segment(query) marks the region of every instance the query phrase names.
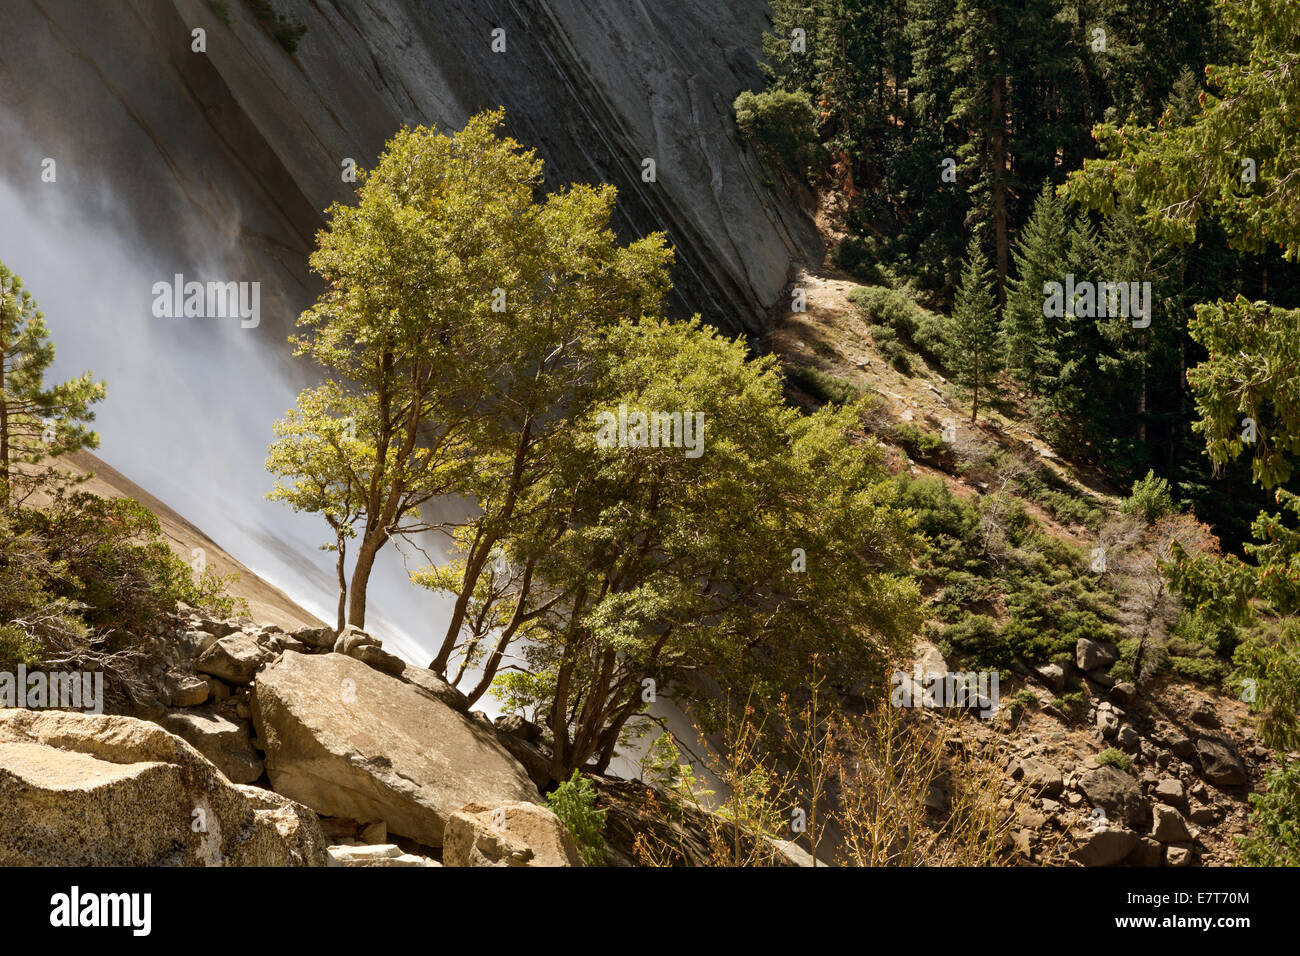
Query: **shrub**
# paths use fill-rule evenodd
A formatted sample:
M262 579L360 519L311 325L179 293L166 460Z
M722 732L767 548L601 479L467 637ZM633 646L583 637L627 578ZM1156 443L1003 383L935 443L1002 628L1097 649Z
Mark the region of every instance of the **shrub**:
M1128 755L1117 748L1109 747L1097 755L1097 762L1103 766L1112 766L1127 773L1131 771L1131 761Z
M1289 760L1282 769L1271 771L1265 779L1266 788L1264 794L1251 794L1249 799L1254 808L1254 833L1237 839L1242 853L1242 862L1249 866L1290 867L1300 866L1300 761Z
M589 866L603 865L605 847L604 834L606 811L596 809L597 794L591 782L575 769L569 780L561 783L544 798L544 805L554 812L574 838L585 863Z
M817 138L818 114L807 94L776 90L758 92L746 91L739 94L733 104L738 128L743 134L756 140L789 172L804 180L809 180L819 175L824 164L824 153Z
M899 340L909 343L927 359L936 365L943 366L945 344L949 339L948 322L944 317L921 308L905 292L882 286L869 286L853 290L848 297L856 306L863 321L872 326L872 335L877 344L889 358L890 343Z
M946 462L950 450L939 434L923 429L910 422L904 422L894 426L889 435L890 439L904 449L911 459L938 466Z
M1156 477L1153 470L1149 470L1146 476L1134 484L1131 496L1121 504L1121 513L1140 517L1150 524L1166 515L1174 513L1177 509L1170 493L1168 483L1165 479Z
M862 396L862 389L845 379L821 371L811 367L798 367L786 371L787 380L821 402L842 405L852 404Z

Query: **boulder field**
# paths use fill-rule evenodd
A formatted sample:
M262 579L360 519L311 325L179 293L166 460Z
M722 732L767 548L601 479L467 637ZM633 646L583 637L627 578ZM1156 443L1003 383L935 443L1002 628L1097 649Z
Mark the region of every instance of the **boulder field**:
M532 774L511 752L544 757L528 737L533 725L517 719L498 729L481 713L467 714L465 698L436 674L407 664L383 649L381 640L357 629L304 628L293 632L240 620L209 620L183 607L166 669L128 705L133 714L94 714L47 710L0 709L0 865L387 866L582 866L573 838L541 799L535 778L549 783L542 758L533 760ZM455 847L443 846L448 833L457 834Z

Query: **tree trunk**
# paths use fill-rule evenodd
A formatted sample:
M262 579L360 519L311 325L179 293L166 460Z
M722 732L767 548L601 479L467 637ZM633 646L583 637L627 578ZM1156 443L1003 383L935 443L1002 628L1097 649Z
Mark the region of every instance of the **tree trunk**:
M383 532L368 532L359 550L353 573L348 606L348 624L363 630L365 623L367 586L369 577L378 552L388 538Z
M336 567L338 594L336 620L336 633L341 633L346 623L346 603L348 590L345 570L346 540L340 533L337 538L337 549L338 555Z

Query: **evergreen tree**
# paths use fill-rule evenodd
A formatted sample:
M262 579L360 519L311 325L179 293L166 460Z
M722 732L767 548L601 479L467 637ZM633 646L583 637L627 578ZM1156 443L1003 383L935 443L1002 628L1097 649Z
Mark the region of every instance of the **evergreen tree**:
M1065 203L1059 198L1050 183L1045 183L1035 203L1032 215L1018 236L1014 254L1015 272L1009 281L1007 299L1002 328L1002 338L1006 348L1006 366L1013 380L1032 396L1038 395L1057 365L1055 351L1044 314L1044 285L1049 282L1063 282L1068 269L1065 253L1070 220Z
M45 375L55 358L55 345L50 341L48 327L32 296L22 288L22 280L0 262L0 496L4 510L10 511L21 505L35 490L73 481L72 473L44 463L51 458L98 445L98 435L87 426L95 419L91 406L105 397L105 384L94 381L92 372L53 386L45 385Z
M981 392L989 390L992 380L1002 367L999 343L999 318L993 291L995 281L978 237L972 237L968 246L965 265L957 292L952 318L951 344L946 361L954 372L957 382L972 393L972 424L977 420Z

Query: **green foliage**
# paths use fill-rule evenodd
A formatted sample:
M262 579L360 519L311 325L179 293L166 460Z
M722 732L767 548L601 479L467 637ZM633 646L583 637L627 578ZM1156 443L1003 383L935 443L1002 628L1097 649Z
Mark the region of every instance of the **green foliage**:
M825 155L817 139L817 114L807 94L780 90L758 92L745 91L739 94L733 104L737 125L741 132L762 144L786 170L802 180L816 179L825 164Z
M48 490L74 482L73 475L46 462L81 449L98 447L98 435L87 426L94 420L93 405L105 398L105 383L94 381L91 373L47 387L45 377L56 356L44 317L30 293L23 289L22 280L0 262L0 507L9 510L21 505L38 489Z
M942 316L921 308L907 293L883 286L866 286L852 290L847 298L856 305L859 316L872 328L873 338L892 365L905 364L907 349L899 349L895 344L900 338L936 365L944 368L951 331L948 321ZM905 363L899 362L900 354Z
M981 392L991 390L992 380L1002 366L998 340L999 316L994 295L994 279L981 245L976 237L972 237L968 246L965 265L957 292L951 323L952 336L947 348L947 364L954 372L957 382L969 391L972 397L972 422L977 421Z
M913 460L937 466L948 464L950 457L948 445L943 440L941 435L910 422L901 422L891 427L888 438L901 447Z
M157 517L137 501L125 498L106 499L82 491L58 495L48 509L24 509L14 526L40 542L45 556L44 585L51 594L76 604L81 619L93 630L122 629L141 634L161 632L169 625L166 618L182 602L224 615L234 611L233 601L224 595L225 581L207 572L196 579L194 571L171 551Z
M1290 867L1300 866L1300 761L1286 760L1282 768L1270 771L1265 780L1265 792L1261 794L1252 793L1249 798L1254 810L1253 821L1255 830L1251 834L1237 838L1242 854L1242 862L1247 866Z
M604 864L606 810L596 809L597 794L591 782L575 769L569 779L560 783L544 797L543 804L557 816L576 841L586 866L598 866Z
M1099 753L1096 759L1101 766L1111 766L1129 774L1132 769L1131 759L1128 754L1114 747L1108 747Z
M1134 483L1131 495L1121 503L1121 513L1138 517L1151 525L1161 518L1178 511L1170 493L1168 481L1155 475L1154 470L1149 470L1145 477Z
M1171 108L1156 126L1100 124L1094 132L1107 158L1085 162L1082 169L1071 176L1068 188L1072 198L1107 212L1130 205L1142 209L1144 222L1171 239L1186 242L1194 238L1198 221L1207 216L1217 220L1235 247L1258 252L1277 242L1291 259L1300 251L1300 230L1291 211L1300 200L1300 185L1291 174L1300 161L1291 103L1300 95L1300 79L1288 65L1300 51L1300 35L1290 0L1230 0L1223 5L1225 19L1250 42L1250 57L1239 64L1206 66L1205 77L1212 91L1198 94L1199 111L1186 123ZM1242 174L1247 158L1254 162L1254 182Z
M832 403L840 405L849 405L858 401L864 394L862 389L843 378L826 373L810 366L801 366L786 370L786 378L794 385L823 403Z

